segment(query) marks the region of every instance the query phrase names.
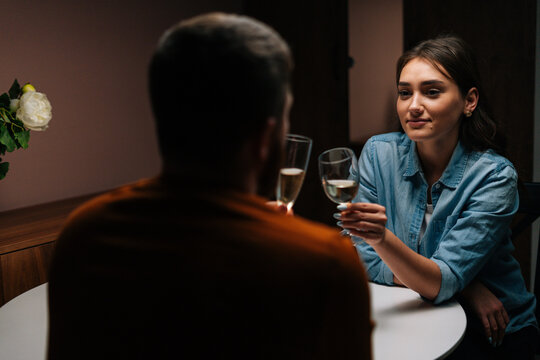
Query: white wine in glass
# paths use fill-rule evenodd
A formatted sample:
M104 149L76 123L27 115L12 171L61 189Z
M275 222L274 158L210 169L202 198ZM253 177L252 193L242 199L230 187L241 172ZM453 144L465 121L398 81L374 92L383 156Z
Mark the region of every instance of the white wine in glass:
M335 148L323 152L319 157L319 170L324 191L327 197L332 201L338 204L342 204L350 202L356 197L359 185L357 180L353 175L353 171L358 174L357 168L358 166L356 157L351 149L347 148Z
M342 180L338 179L336 180L323 180L323 188L328 198L334 202L339 204L346 203L352 201L355 197L358 191L358 183L354 180Z
M288 134L286 138L286 148L284 165L280 170L276 192L276 196L278 204L286 206L289 211L292 208L298 196L304 180L311 151L312 140L304 136L291 134Z

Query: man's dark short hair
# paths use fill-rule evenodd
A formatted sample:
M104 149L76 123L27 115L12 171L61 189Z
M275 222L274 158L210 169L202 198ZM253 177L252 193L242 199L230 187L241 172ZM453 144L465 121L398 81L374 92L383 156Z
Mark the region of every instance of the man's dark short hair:
M161 152L165 160L179 161L187 156L195 156L205 150L214 155L229 155L237 151L247 138L261 128L267 119L272 116L279 121L282 116L286 94L289 88L292 60L288 46L278 33L266 25L249 17L219 13L211 13L192 18L181 22L167 31L160 41L151 61L149 72L149 83L152 106L156 120Z

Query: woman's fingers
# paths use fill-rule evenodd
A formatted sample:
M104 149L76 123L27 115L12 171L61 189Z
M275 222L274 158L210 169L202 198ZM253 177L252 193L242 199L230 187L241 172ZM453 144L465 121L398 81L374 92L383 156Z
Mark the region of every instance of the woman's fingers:
M507 323L502 312L498 312L495 316L495 319L497 323L497 333L498 331L496 346L501 345L505 334L505 330L507 325ZM505 310L504 313L506 313Z
M492 346L497 346L497 345L501 339L500 338L500 334L499 327L497 321L495 317L491 312L488 316L488 318L490 326L492 340L491 342Z
M361 204L367 206L361 206L362 210L348 210L341 212L339 217L341 221L346 222L354 222L361 221L382 223L386 224L387 218L384 207L377 204ZM356 205L355 203L351 205Z
M339 220L338 225L348 231L349 235L352 235L360 237L368 241L381 241L384 237L387 218L385 212L385 207L377 204L365 203L353 203L351 204L347 204L347 209L333 216ZM343 209L342 204L337 209Z
M373 203L349 203L351 204L347 204L347 208L345 210L341 210L345 213L358 211L363 212L385 212L385 207L381 205Z
M467 307L474 311L476 315L480 320L483 326L486 337L490 344L495 347L501 344L505 335L505 331L509 321L508 315L501 301L485 286L479 281L475 279L470 284L465 287L461 293Z
M490 343L493 343L493 339L491 329L491 325L487 315L481 318L482 324L483 325L485 334L487 338Z
M484 328L486 335L492 346L497 346L501 345L505 334L505 330L508 323L505 318L503 311L494 313L489 313L483 322Z
M382 223L386 224L387 218L385 214L380 212L374 213L368 213L357 212L349 214L341 214L340 220L343 222L355 222L362 221L371 222Z
M509 322L509 317L504 307L503 306L502 313L502 315L505 323L507 326L510 321Z
M384 224L370 222L368 221L341 221L339 224L342 228L350 230L355 230L361 232L365 232L382 233L385 229Z
M371 232L380 233L385 230L386 220L386 216L383 214L372 214L364 215L358 214L353 217L345 217L343 216L339 217L338 226L347 229L356 230L362 232Z

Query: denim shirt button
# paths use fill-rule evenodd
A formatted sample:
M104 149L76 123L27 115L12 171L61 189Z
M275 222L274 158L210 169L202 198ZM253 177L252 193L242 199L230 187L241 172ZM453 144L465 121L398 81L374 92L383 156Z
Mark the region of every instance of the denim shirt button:
M435 184L435 189L439 189L440 188L440 184L438 183Z

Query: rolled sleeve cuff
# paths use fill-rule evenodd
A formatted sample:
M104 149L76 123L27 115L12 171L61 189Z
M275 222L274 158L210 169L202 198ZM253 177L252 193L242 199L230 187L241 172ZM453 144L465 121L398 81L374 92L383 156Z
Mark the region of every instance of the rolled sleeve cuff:
M390 285L394 285L394 278L393 273L388 266L384 263L382 265L382 271L381 269L383 280L384 278L384 283Z
M367 269L370 281L381 284L388 285L394 285L394 277L392 272L388 266L378 257L366 257L365 250L368 245L364 243L362 239L352 235L352 239L356 249L357 253Z
M456 277L446 263L440 260L436 259L432 259L439 267L441 274L441 284L439 292L437 296L433 302L437 304L441 303L451 298L455 295L459 288Z

